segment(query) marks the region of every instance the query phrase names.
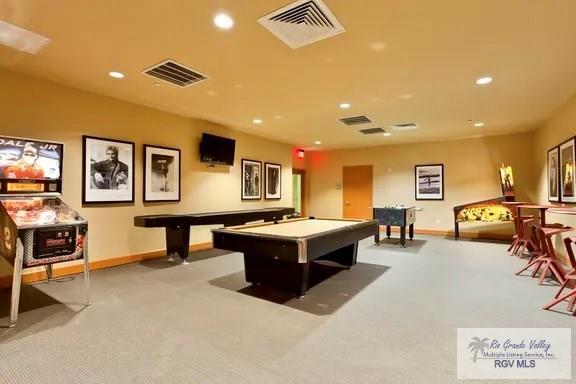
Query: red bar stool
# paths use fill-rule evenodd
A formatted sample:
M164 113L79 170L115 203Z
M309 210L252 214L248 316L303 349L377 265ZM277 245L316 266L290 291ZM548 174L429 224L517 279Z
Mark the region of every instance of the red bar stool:
M553 245L552 238L555 235L573 230L574 228L560 225L553 225L555 226L541 227L538 231L541 250L541 255L526 265L526 266L516 273L518 275L525 271L533 266L535 267L534 271L532 275L534 277L540 269L541 270L538 284L541 285L549 270L561 285L566 281L565 272L557 259Z
M512 246L513 248L511 255L523 256L525 251L528 250L532 255L540 250L539 246L536 243L533 230L532 229L536 225L536 221L533 216L516 216L514 220L516 231L516 235Z
M559 303L569 298L571 298L568 304L567 310L572 313L576 315L576 310L575 312L574 307L576 300L576 288L574 285L570 292L561 296L560 296L563 291L567 286L568 282L572 281L576 281L576 260L572 246L572 245L576 240L573 236L572 238L565 238L564 241L565 247L567 251L572 270L565 275L565 280L564 282L555 296L554 300L544 306L543 309L547 310Z

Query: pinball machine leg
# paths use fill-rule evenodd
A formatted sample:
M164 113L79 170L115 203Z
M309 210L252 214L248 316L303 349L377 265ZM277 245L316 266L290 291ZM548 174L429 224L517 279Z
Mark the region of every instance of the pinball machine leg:
M18 313L20 294L22 276L24 249L22 242L20 238L18 238L16 248L16 257L14 263L14 267L12 287L11 298L10 318L10 322L9 327L14 327L17 321L18 317Z
M86 301L86 306L91 305L90 286L90 280L89 276L90 270L88 252L88 245L87 232L84 236L83 250L83 260L84 264L83 268L84 276L85 289Z

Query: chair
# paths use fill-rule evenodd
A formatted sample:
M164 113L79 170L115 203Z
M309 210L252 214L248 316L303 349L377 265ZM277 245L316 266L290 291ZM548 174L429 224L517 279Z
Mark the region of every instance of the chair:
M536 224L536 222L533 216L516 216L514 220L516 231L516 235L513 243L509 249L512 249L511 255L523 256L525 251L528 250L532 256L531 261L534 254L540 250L540 248L536 243L533 229Z
M570 292L561 296L560 296L570 281L576 282L576 260L573 249L572 244L576 241L576 237L569 238L564 238L564 243L568 254L569 260L572 270L565 274L565 280L556 294L553 300L549 303L544 306L543 309L547 310L559 303L569 298L570 299L567 310L572 313L576 315L574 308L576 301L576 287L573 286Z
M565 283L565 272L557 259L553 245L552 238L555 235L565 232L572 231L573 227L566 227L559 224L557 225L551 225L546 227L542 227L537 230L540 244L540 255L526 265L526 266L516 273L518 275L534 266L535 268L532 274L532 278L541 270L538 284L541 285L549 270L561 285Z

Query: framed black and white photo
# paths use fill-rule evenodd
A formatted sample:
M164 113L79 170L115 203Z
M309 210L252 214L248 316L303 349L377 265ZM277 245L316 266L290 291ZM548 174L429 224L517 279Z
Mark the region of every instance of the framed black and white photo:
M265 199L281 199L281 164L269 163L265 162Z
M559 161L559 146L549 150L548 153L547 169L548 189L548 200L552 202L560 202L560 192Z
M242 159L241 163L242 179L241 192L241 196L242 200L260 200L262 197L261 187L262 169L261 171L262 163L259 161L244 159Z
M143 198L144 202L180 201L180 180L181 172L180 149L162 147L144 144L144 174L143 181L144 185L143 192Z
M83 204L98 203L111 203L134 202L134 143L125 141L87 136L83 136L83 166L82 181L83 185L82 198Z
M416 200L444 200L443 164L433 164L429 165L415 165L415 196Z
M559 149L560 169L560 198L562 202L576 202L574 173L575 161L575 144L574 137L560 145Z

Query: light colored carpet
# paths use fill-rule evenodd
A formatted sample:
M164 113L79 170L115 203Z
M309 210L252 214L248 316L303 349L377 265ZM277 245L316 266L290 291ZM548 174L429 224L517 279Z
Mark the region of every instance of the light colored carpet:
M19 323L15 329L0 329L0 383L100 383L300 384L445 383L456 382L456 327L575 327L576 318L565 314L540 309L556 292L556 285L537 286L534 278L513 276L525 261L506 255L506 244L463 241L420 236L403 250L393 240L376 247L369 238L361 243L357 265L348 271L344 270L312 288L304 299L298 300L278 292L260 287L248 287L244 281L242 254L212 250L191 254L191 264L184 266L158 260L92 272L93 306L82 307L83 283L81 275L70 281L43 283L24 287ZM0 293L0 322L7 322L9 290Z

